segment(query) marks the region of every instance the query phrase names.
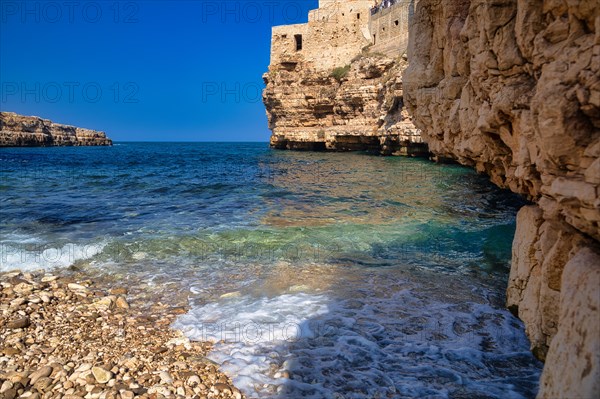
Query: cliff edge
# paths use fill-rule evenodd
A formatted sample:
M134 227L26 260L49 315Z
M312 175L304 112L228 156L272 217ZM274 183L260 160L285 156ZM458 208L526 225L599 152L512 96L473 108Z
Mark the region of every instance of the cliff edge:
M513 250L513 259L507 296L508 305L525 323L534 353L546 362L541 381L539 398L588 398L600 396L600 57L600 4L596 0L566 1L522 0L421 0L417 6L411 28L408 53L410 64L403 77L406 102L425 141L438 158L449 158L488 174L496 184L522 194L536 204L519 211Z
M370 151L388 155L426 155L430 154L404 105L401 75L407 64L404 55L408 40L408 21L413 12L415 1L401 2L375 8L373 0L320 0L318 9L310 11L307 23L273 27L269 72L263 76L266 86L263 97L272 134L271 147L279 149L346 151Z
M112 145L112 141L102 132L65 125L54 123L48 120L33 116L24 116L9 112L0 112L0 147L36 147L59 146L108 146Z

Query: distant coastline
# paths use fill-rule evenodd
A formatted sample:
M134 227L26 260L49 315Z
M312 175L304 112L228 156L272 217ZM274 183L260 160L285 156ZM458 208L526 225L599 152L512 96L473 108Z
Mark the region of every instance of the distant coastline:
M113 144L111 139L107 137L104 132L67 125L55 123L49 120L34 116L25 116L10 112L0 112L0 147L41 147L64 146L110 146Z

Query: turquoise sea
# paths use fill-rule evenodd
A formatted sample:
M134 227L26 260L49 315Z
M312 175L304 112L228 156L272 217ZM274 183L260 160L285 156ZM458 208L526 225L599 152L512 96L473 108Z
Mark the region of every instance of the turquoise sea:
M210 356L250 398L527 398L535 396L542 364L531 356L522 324L504 308L516 212L524 202L510 193L500 190L468 168L451 165L436 165L425 160L352 153L310 153L274 151L263 143L121 143L105 148L0 148L0 270L69 270L116 279L133 287L132 295L166 303L188 302L191 310L172 325L191 338L216 342Z

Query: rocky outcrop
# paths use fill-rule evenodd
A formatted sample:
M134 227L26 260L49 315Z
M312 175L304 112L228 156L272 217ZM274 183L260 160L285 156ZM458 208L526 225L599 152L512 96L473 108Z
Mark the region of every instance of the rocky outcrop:
M263 77L266 84L263 99L267 112L269 127L272 131L271 146L280 149L348 151L367 150L384 154L427 155L428 151L404 106L401 74L407 65L405 61L379 56L359 55L349 66L331 71L317 71L302 63L286 63L271 66L269 72Z
M7 147L24 146L28 147L47 146L108 146L112 145L112 141L102 132L65 125L54 123L48 120L32 116L24 116L9 112L0 112L0 147Z
M513 261L507 297L509 307L524 320L534 353L546 361L539 397L596 397L600 395L599 300L600 181L600 4L595 0L570 1L552 0L422 0L417 7L412 25L409 46L410 67L404 73L405 100L430 150L440 159L452 159L488 174L496 184L526 196L536 204L520 210L513 251Z
M507 306L524 321L534 354L541 359L545 359L549 347L558 330L560 307L560 296L562 289L562 276L568 261L583 248L594 246L594 242L567 224L557 219L546 219L542 210L537 206L528 206L521 209L517 218L517 229L513 245L513 259L507 292Z

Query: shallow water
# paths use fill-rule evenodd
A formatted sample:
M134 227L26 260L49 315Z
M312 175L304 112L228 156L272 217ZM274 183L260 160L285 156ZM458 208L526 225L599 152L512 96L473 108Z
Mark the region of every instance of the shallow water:
M517 198L494 187L484 178L463 167L435 165L424 160L351 154L302 153L271 151L263 144L158 144L122 143L110 148L0 149L0 270L74 267L91 275L108 275L143 288L148 297L174 303L184 297L193 309L174 324L192 338L217 341L211 356L250 397L374 398L379 397L519 398L535 396L541 365L530 355L522 324L503 308L516 210L523 204Z

